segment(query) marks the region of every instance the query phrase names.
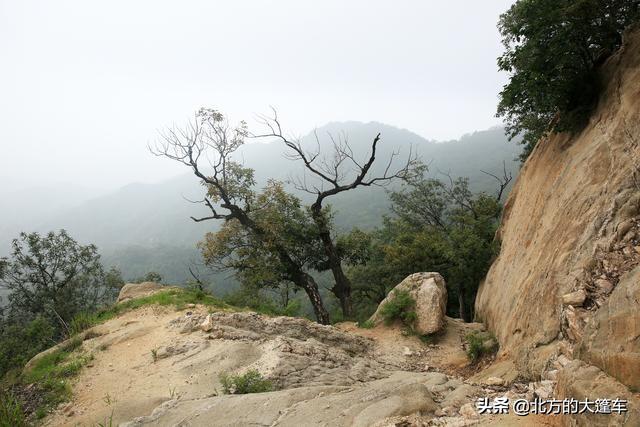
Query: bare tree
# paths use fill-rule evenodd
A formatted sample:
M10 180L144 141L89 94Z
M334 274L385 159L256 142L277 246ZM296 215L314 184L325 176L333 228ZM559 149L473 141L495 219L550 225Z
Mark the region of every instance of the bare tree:
M316 150L306 151L299 139L292 140L284 135L276 111L272 110L273 116L259 116L259 120L268 130L265 134L251 135L258 138L274 137L283 142L289 151L287 156L290 160L303 162L305 168L314 178L314 182L308 182L305 175L292 182L297 189L315 195L315 200L310 207L310 212L319 232L328 266L333 275L335 283L330 290L339 300L344 318L352 318L353 310L351 295L351 284L343 269L341 256L331 234L330 222L323 205L327 198L359 187L384 186L396 179L406 180L425 171L411 147L407 159L399 167L394 163L400 151L392 151L382 173L377 175L371 174L371 168L376 160L377 148L382 136L378 133L372 140L370 155L363 161L357 160L346 137L334 138L331 134L332 150L330 156L321 156L320 140L316 132Z
M233 128L224 115L215 110L202 108L196 113L195 119L183 128L170 128L163 132L159 141L150 150L154 155L168 158L188 166L207 188L207 194L201 202L210 209L211 215L199 218L192 217L193 221L220 220L227 222L236 221L258 240L268 241L271 249L283 267L286 278L306 292L312 305L318 322L324 324L329 324L329 315L323 305L316 282L288 252L284 246L270 239L269 233L253 220L251 216L255 194L252 188L255 184L252 170L233 160L232 156L244 142L248 134L246 122L241 122ZM205 174L201 164L204 160L210 172Z
M499 187L496 196L496 201L500 202L505 191L511 181L512 181L513 177L511 172L507 172L506 166L506 162L503 160L503 170L501 176L481 170L479 171L489 176L494 178L498 183Z

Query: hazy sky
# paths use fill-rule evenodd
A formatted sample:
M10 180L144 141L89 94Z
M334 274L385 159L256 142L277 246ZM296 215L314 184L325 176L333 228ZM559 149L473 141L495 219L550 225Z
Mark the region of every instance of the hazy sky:
M299 135L327 122L343 120L379 121L411 130L427 138L443 140L499 124L494 116L497 96L507 77L497 72L496 59L502 49L495 23L513 1L337 0L174 1L0 0L0 189L68 182L87 187L111 188L135 181L152 182L183 172L176 164L151 156L145 146L155 138L157 129L186 120L200 105L217 108L251 124L255 113L267 112L270 104L277 108L286 129Z

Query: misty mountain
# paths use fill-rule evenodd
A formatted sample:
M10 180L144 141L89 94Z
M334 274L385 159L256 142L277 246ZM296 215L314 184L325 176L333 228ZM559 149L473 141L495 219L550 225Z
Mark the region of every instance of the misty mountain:
M5 195L4 199L11 208L0 213L0 255L9 253L9 242L21 231L48 231L64 228L81 243L96 243L106 265L116 265L128 280L156 270L169 282L181 282L188 278L188 265L198 262L199 256L195 245L207 231L217 230L218 223L214 221L194 223L189 216L206 216L207 208L192 201L202 200L205 191L196 178L185 169L185 174L157 184L131 184L102 196L90 198L92 191L68 191L58 188L40 190L38 194ZM397 151L396 166L405 160L411 148L429 165L429 174L436 177L440 171L450 172L454 176L468 176L475 191L495 191L495 180L480 171L501 172L503 163L515 177L520 164L516 160L521 146L507 140L501 128L475 132L453 141L441 142L430 141L410 131L379 123L342 122L329 124L302 138L302 145L311 151L320 146L321 153L331 153L331 138L347 140L357 159L367 159L374 136L381 134L373 173L381 173L392 153ZM331 200L336 216L336 225L341 229L354 227L371 228L380 224L383 215L388 213L388 199L385 188L367 187L341 194ZM258 186L263 185L269 177L282 180L303 176L304 170L301 164L286 158L283 144L278 141L257 141L245 145L238 156L246 165L255 169ZM224 276L216 275L216 282L229 280ZM298 196L308 200L310 195L298 192Z

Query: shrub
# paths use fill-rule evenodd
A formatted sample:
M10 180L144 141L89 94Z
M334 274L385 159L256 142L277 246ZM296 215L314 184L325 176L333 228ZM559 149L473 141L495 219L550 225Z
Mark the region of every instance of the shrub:
M21 369L27 361L40 352L50 347L55 341L55 329L44 317L39 317L24 326L18 323L14 324L6 324L0 321L0 379L10 371Z
M414 298L410 295L408 291L404 291L394 290L393 293L394 297L383 305L380 313L387 325L391 324L396 321L399 320L407 326L411 327L417 319L417 315L414 310L416 302Z
M273 390L273 385L271 381L264 379L260 373L256 370L250 370L244 374L230 375L225 373L221 374L219 378L222 386L224 394L242 394L266 392Z
M493 335L485 332L473 331L466 335L465 339L466 343L466 349L467 355L472 362L474 363L480 360L483 356L494 353L498 350L497 341Z

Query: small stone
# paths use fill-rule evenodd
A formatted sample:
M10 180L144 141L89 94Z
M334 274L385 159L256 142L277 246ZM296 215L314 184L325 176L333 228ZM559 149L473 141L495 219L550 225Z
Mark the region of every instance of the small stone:
M212 330L214 327L213 319L211 315L207 315L203 322L200 325L200 329L204 331L204 332L208 332Z
M413 355L413 353L408 347L404 347L403 350L403 355L405 356L409 356Z
M553 395L553 391L555 383L549 380L544 380L534 386L534 392L536 396L543 400L549 399Z
M190 303L185 306L188 308L195 308L196 306L195 304L191 303Z
M620 239L627 234L634 224L633 220L629 219L619 224L617 228L616 234L618 239Z
M500 386L504 384L504 380L502 378L496 377L490 377L486 379L485 379L483 383L486 385L491 386Z
M586 292L582 289L562 296L562 301L564 305L581 306L584 302L586 298Z
M605 279L597 279L595 283L601 293L608 294L613 290L614 286L609 280Z
M474 419L478 417L478 415L472 403L467 403L463 405L462 406L459 411L460 415L467 419Z

